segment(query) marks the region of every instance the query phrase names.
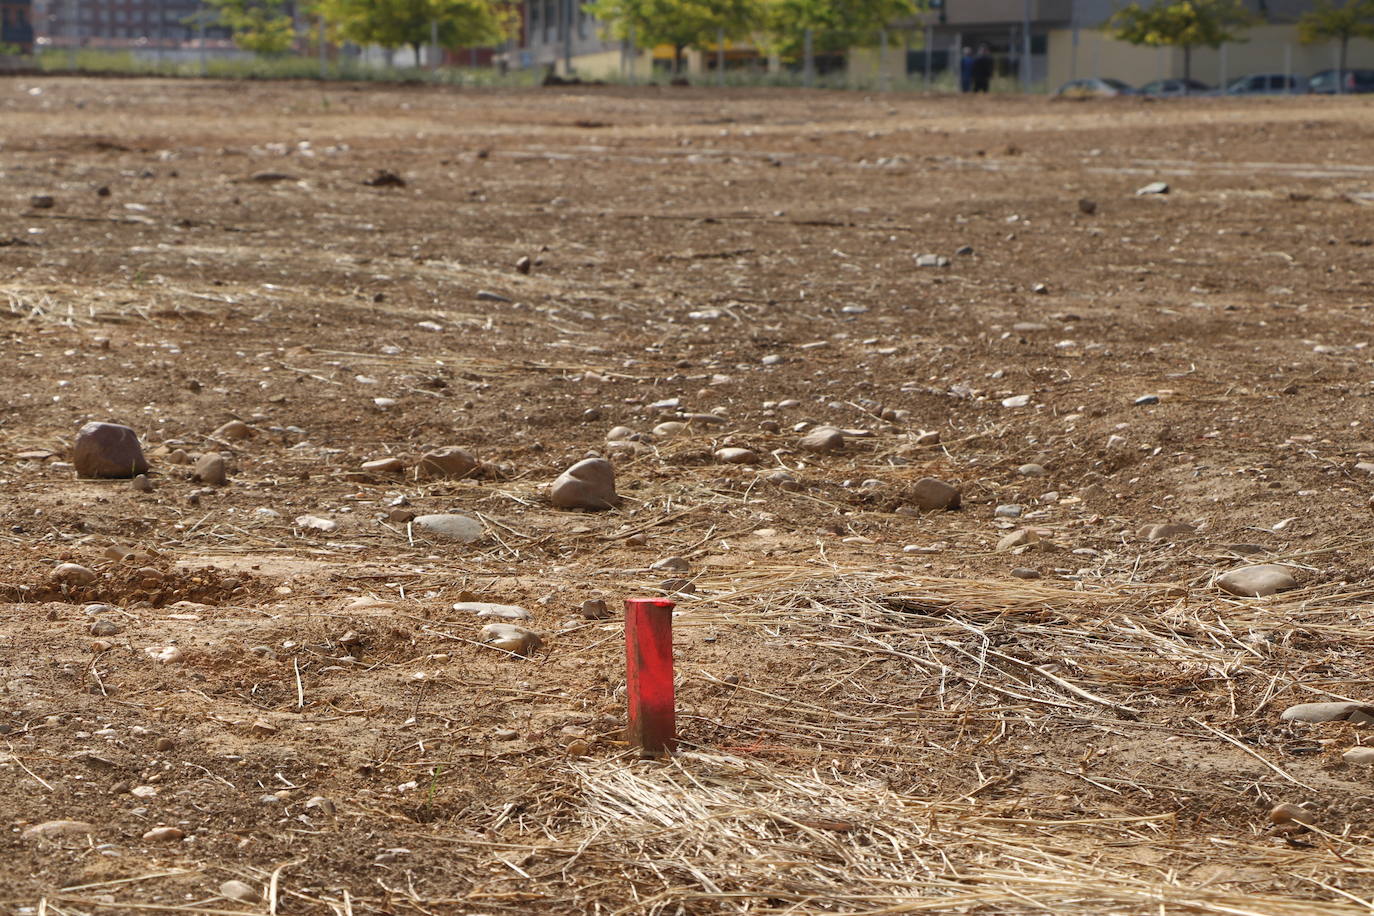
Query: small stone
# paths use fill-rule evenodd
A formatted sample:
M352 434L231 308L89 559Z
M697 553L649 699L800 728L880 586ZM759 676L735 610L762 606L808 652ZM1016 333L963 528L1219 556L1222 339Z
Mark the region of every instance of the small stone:
M387 517L388 521L397 524L404 524L410 522L416 517L416 513L410 509L398 507L388 510Z
M1160 402L1159 396L1154 394L1148 394L1136 398L1133 403L1136 406L1144 406L1155 405Z
M106 619L98 619L90 624L89 629L90 635L97 637L112 637L120 634L121 630L119 626L113 621Z
M78 476L89 478L131 478L147 472L149 467L136 434L132 428L118 424L95 422L84 425L77 433L72 455L73 465Z
M474 614L478 617L505 620L529 620L532 615L528 610L519 606L480 602L459 602L452 605L452 609L460 613Z
M973 247L968 245L963 245L955 250L955 255L961 257L972 256L975 252Z
M327 817L333 817L336 812L336 805L331 799L321 796L314 796L307 801L304 807L308 810L314 810Z
M1079 198L1077 205L1080 213L1087 215L1091 215L1095 213L1097 209L1097 205L1095 201L1087 198Z
M730 464L756 464L760 457L751 449L739 447L725 447L717 450L714 455L719 462Z
M177 827L167 826L158 826L148 831L143 834L143 839L152 842L164 842L177 841L183 839L185 835L183 831Z
M1355 765L1374 765L1374 747L1361 747L1350 748L1342 754L1342 757L1347 763Z
M413 523L416 529L433 537L465 543L469 543L480 539L485 531L480 521L467 516L458 514L431 514L416 517Z
M915 437L915 444L919 446L932 446L941 443L941 434L937 431L922 431Z
M1030 395L1023 394L1007 397L1001 401L1002 406L1006 408L1019 408L1028 406L1030 399Z
M174 664L185 660L184 652L177 646L151 646L144 649L144 654L152 660L165 664Z
M398 473L404 471L406 466L404 460L397 457L387 457L363 462L360 470L373 473Z
M590 752L590 748L587 742L582 739L574 739L568 743L566 750L568 756L575 757L581 757L585 756Z
M1042 540L1038 530L1031 528L1021 528L1001 537L994 550L999 553L1009 552L1021 548L1031 548L1038 545Z
M922 510L954 510L960 508L961 498L959 490L947 482L931 477L923 477L916 482L909 493L910 501Z
M506 728L507 729L498 729L492 733L493 739L497 741L512 741L519 738L519 734L518 730Z
M608 606L604 599L588 599L583 602L580 607L579 612L585 619L594 620L606 619L615 616L613 612Z
M628 440L635 435L634 431L628 427L621 425L612 428L606 435L607 442L616 441L624 441Z
M1197 532L1192 526L1180 523L1164 523L1162 524L1152 524L1143 526L1136 532L1139 538L1150 541L1166 540L1193 535Z
M1016 518L1020 517L1023 511L1023 507L1015 504L1005 504L997 506L994 512L995 517L1002 518Z
M1049 290L1047 285L1043 283L1038 282L1032 285L1031 291L1033 294L1040 295L1044 295L1048 294Z
M211 438L226 441L245 440L255 435L255 431L247 424L239 420L231 420L220 426L211 434Z
M96 580L97 574L89 568L75 563L63 563L55 568L50 574L50 578L57 582L78 586L88 585Z
M689 573L691 568L690 562L684 558L679 556L668 556L655 561L649 568L655 571L669 571L683 573Z
M139 474L132 479L130 485L131 489L137 492L152 492L153 488L153 484L147 476L143 474Z
M463 449L455 447L445 447L425 453L417 463L417 472L421 478L464 478L472 476L480 470L480 464L476 458Z
M1027 477L1041 477L1046 476L1046 470L1042 465L1031 463L1019 466L1017 472L1020 476Z
M245 882L237 880L227 880L220 885L218 891L221 896L231 900L247 903L254 903L260 901L260 894L250 885Z
M1108 437L1105 444L1106 451L1116 451L1122 449L1128 444L1128 440L1123 436L1117 434L1113 434Z
M91 823L74 820L54 820L33 825L24 829L21 833L21 838L26 839L54 838L65 837L86 836L94 833L96 829Z
M1160 181L1150 183L1140 188L1135 192L1137 196L1169 194L1170 189L1169 185L1165 182Z
M1374 723L1374 706L1355 702L1320 702L1294 705L1286 709L1280 716L1282 721L1316 723L1336 721L1347 721L1357 724L1367 724Z
M55 203L55 199L52 195L46 194L36 194L31 196L29 200L30 206L34 209L50 209L54 207Z
M1370 474L1374 474L1374 462L1366 462L1362 461L1355 464L1355 470Z
M192 463L192 459L184 449L178 448L168 454L166 459L169 464L180 465L188 465Z
M1316 822L1315 815L1298 805L1290 803L1284 803L1276 806L1270 811L1269 817L1272 823L1279 825L1285 825L1294 823L1306 826L1310 826Z
M1298 584L1289 567L1276 564L1263 564L1233 570L1218 577L1215 582L1221 589L1231 594L1246 597L1261 597L1296 588Z
M832 426L817 426L808 432L800 441L800 447L804 450L812 453L821 454L832 453L842 451L845 446L845 434L840 430Z
M338 523L332 520L312 515L302 515L294 518L294 524L299 528L327 533L332 533L338 529Z
M202 483L213 486L221 486L227 483L226 463L223 457L217 453L205 453L195 464L192 473L193 479Z
M528 256L521 256L515 263L515 269L522 274L529 274L531 269L532 262Z
M941 255L930 253L920 254L915 256L915 263L918 268L935 268L948 266L950 262L948 258Z
M659 588L666 593L671 594L694 594L696 591L696 585L690 580L682 578L674 578L665 580L660 584Z
M685 432L688 428L688 424L678 421L668 421L656 425L651 431L654 436L661 438L671 438L679 435Z
M614 469L610 462L601 458L589 458L576 463L556 479L550 489L550 499L554 506L561 508L579 508L597 511L609 509L620 503L620 499L615 490L615 478Z
M498 623L487 625L481 629L481 642L516 655L527 656L538 650L543 644L541 637L532 631L515 625Z
M1030 568L1018 567L1011 571L1012 576L1020 579L1029 580L1040 579L1042 575L1038 570Z
M154 745L155 749L161 752L166 752L175 749L175 742L171 738L163 736L156 739Z

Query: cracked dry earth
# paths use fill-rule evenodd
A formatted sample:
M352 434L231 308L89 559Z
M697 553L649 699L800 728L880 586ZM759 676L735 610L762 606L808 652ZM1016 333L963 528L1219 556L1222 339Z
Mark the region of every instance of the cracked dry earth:
M1374 106L1359 98L1095 102L609 87L477 92L417 87L9 77L0 80L0 481L0 558L0 908L9 913L1149 912L1358 913L1374 895L1374 771L1346 754L1374 736L1357 721L1284 722L1288 706L1371 697L1371 311L1374 307ZM643 762L626 745L621 603L673 580L681 754ZM132 426L151 460L150 491L74 475L75 431L91 419ZM621 506L605 513L553 508L548 483L593 453L614 462ZM522 606L544 645L527 659L485 645L467 600ZM1245 599L1216 587L1217 575L1260 562L1288 566L1296 589ZM482 522L475 543L433 540L409 516L450 511ZM418 457L443 446L466 449L482 466L461 479L417 475ZM924 510L916 482L930 476L958 487L959 509ZM224 454L229 484L205 487L179 459ZM846 431L837 452L806 452L801 438L822 424ZM53 579L60 563L86 566L91 582ZM757 463L723 463L720 448L748 449ZM215 435L237 418L250 437ZM602 598L611 617L579 612Z

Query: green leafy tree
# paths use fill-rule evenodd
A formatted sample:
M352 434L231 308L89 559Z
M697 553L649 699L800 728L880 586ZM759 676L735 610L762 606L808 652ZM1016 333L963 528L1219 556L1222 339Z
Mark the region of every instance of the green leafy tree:
M823 51L841 51L852 47L871 44L881 30L897 19L911 15L918 10L918 0L768 0L767 23L773 38L774 49L785 57L795 57L802 48L806 31L811 30L815 49Z
M319 11L341 38L365 45L374 44L391 51L403 47L412 47L418 67L422 47L430 41L432 27L441 47L452 48L496 43L504 38L506 23L505 11L486 0L320 0Z
M1349 0L1342 6L1337 7L1328 0L1319 0L1317 6L1302 16L1297 22L1300 41L1305 44L1333 41L1339 42L1337 92L1344 92L1345 76L1349 41L1353 38L1363 38L1374 39L1374 0Z
M232 30L234 43L241 48L263 56L279 56L290 50L295 39L293 22L282 0L208 0L216 10L218 21Z
M666 44L674 48L674 73L681 73L685 49L689 47L701 47L717 42L722 37L728 40L746 37L761 20L758 0L597 0L584 8L588 13L606 24L609 36L621 40L633 40L637 45L650 47Z
M1184 78L1191 78L1191 54L1195 47L1219 48L1224 43L1238 40L1241 33L1253 20L1251 15L1238 0L1158 0L1149 6L1133 3L1117 11L1108 21L1107 30L1113 37L1136 45L1180 47L1184 53Z

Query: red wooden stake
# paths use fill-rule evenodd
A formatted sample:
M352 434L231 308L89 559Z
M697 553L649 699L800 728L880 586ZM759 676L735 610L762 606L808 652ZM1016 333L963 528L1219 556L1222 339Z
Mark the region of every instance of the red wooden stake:
M676 745L672 631L672 613L674 602L661 598L634 598L626 600L626 634L628 709L628 740L639 746L642 756L655 756L672 752Z

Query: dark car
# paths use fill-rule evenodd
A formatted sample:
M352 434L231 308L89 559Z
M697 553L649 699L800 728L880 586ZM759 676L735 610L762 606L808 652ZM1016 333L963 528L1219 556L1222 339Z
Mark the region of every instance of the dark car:
M1271 95L1305 93L1308 84L1304 77L1294 74L1271 74L1251 74L1240 77L1228 85L1224 91L1224 95Z
M1338 70L1330 69L1313 74L1309 81L1309 91L1317 94L1354 93L1367 93L1374 92L1374 70L1366 69L1348 69L1344 71L1343 87Z
M1057 96L1072 98L1103 97L1109 97L1134 94L1135 90L1129 85L1119 80L1108 78L1085 78L1071 81L1060 87L1056 93Z
M1205 94L1214 91L1212 87L1198 80L1177 78L1169 78L1152 81L1141 87L1139 93L1143 95L1157 97L1169 97Z

